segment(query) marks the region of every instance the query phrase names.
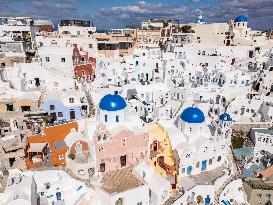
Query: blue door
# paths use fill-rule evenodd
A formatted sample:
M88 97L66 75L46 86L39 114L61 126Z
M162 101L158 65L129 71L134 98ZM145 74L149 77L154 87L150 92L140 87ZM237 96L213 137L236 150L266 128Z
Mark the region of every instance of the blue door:
M207 197L205 199L205 205L209 205L211 200L209 195L207 195Z
M201 169L202 171L206 170L207 160L203 160L202 162L202 166Z
M189 166L187 169L187 174L190 175L192 171L192 166Z

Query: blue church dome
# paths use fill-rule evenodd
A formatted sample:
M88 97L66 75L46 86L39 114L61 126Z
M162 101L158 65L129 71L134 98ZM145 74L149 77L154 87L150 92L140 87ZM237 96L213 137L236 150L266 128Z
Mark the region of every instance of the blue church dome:
M247 17L243 16L245 15L241 15L237 17L236 17L234 21L235 22L248 22Z
M116 111L124 109L127 105L125 101L120 95L116 94L107 94L100 100L99 107L101 110L112 111Z
M197 18L196 23L205 23L205 22L204 18L200 15L198 19Z
M226 112L222 114L219 116L219 119L222 121L232 121L232 120L231 116L227 113Z
M199 108L195 107L189 107L185 109L184 109L180 116L180 120L181 119L186 122L189 123L203 123L205 121L205 117L204 114Z

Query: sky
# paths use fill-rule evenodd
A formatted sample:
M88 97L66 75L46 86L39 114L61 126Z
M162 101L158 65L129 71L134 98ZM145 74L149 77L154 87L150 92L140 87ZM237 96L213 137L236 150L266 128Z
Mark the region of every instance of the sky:
M187 23L194 22L200 14L208 23L221 22L226 22L240 15L248 16L249 26L254 29L264 30L273 29L273 0L147 0L143 1L125 0L0 0L0 16L25 16L43 19L50 19L56 24L62 19L76 19L89 20L93 21L97 29L122 28L127 25L139 25L141 21L151 18L159 18L180 20L181 23Z

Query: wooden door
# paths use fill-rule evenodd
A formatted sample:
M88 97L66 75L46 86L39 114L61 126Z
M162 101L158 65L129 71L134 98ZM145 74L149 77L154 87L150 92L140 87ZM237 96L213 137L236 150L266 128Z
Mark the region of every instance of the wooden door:
M76 119L75 118L75 111L74 110L70 110L70 120Z
M127 166L126 165L126 155L120 157L120 161L121 167Z

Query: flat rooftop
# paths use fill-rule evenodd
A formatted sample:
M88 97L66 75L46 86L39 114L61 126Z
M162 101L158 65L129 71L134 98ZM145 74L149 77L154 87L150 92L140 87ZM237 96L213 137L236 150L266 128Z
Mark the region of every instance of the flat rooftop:
M252 128L253 131L256 132L264 134L273 135L273 129L267 128Z
M190 190L192 188L197 185L214 185L215 180L219 178L224 175L224 166L221 166L217 168L210 171L206 171L202 173L201 174L188 176L181 178L181 183L184 185L182 185L186 190Z

